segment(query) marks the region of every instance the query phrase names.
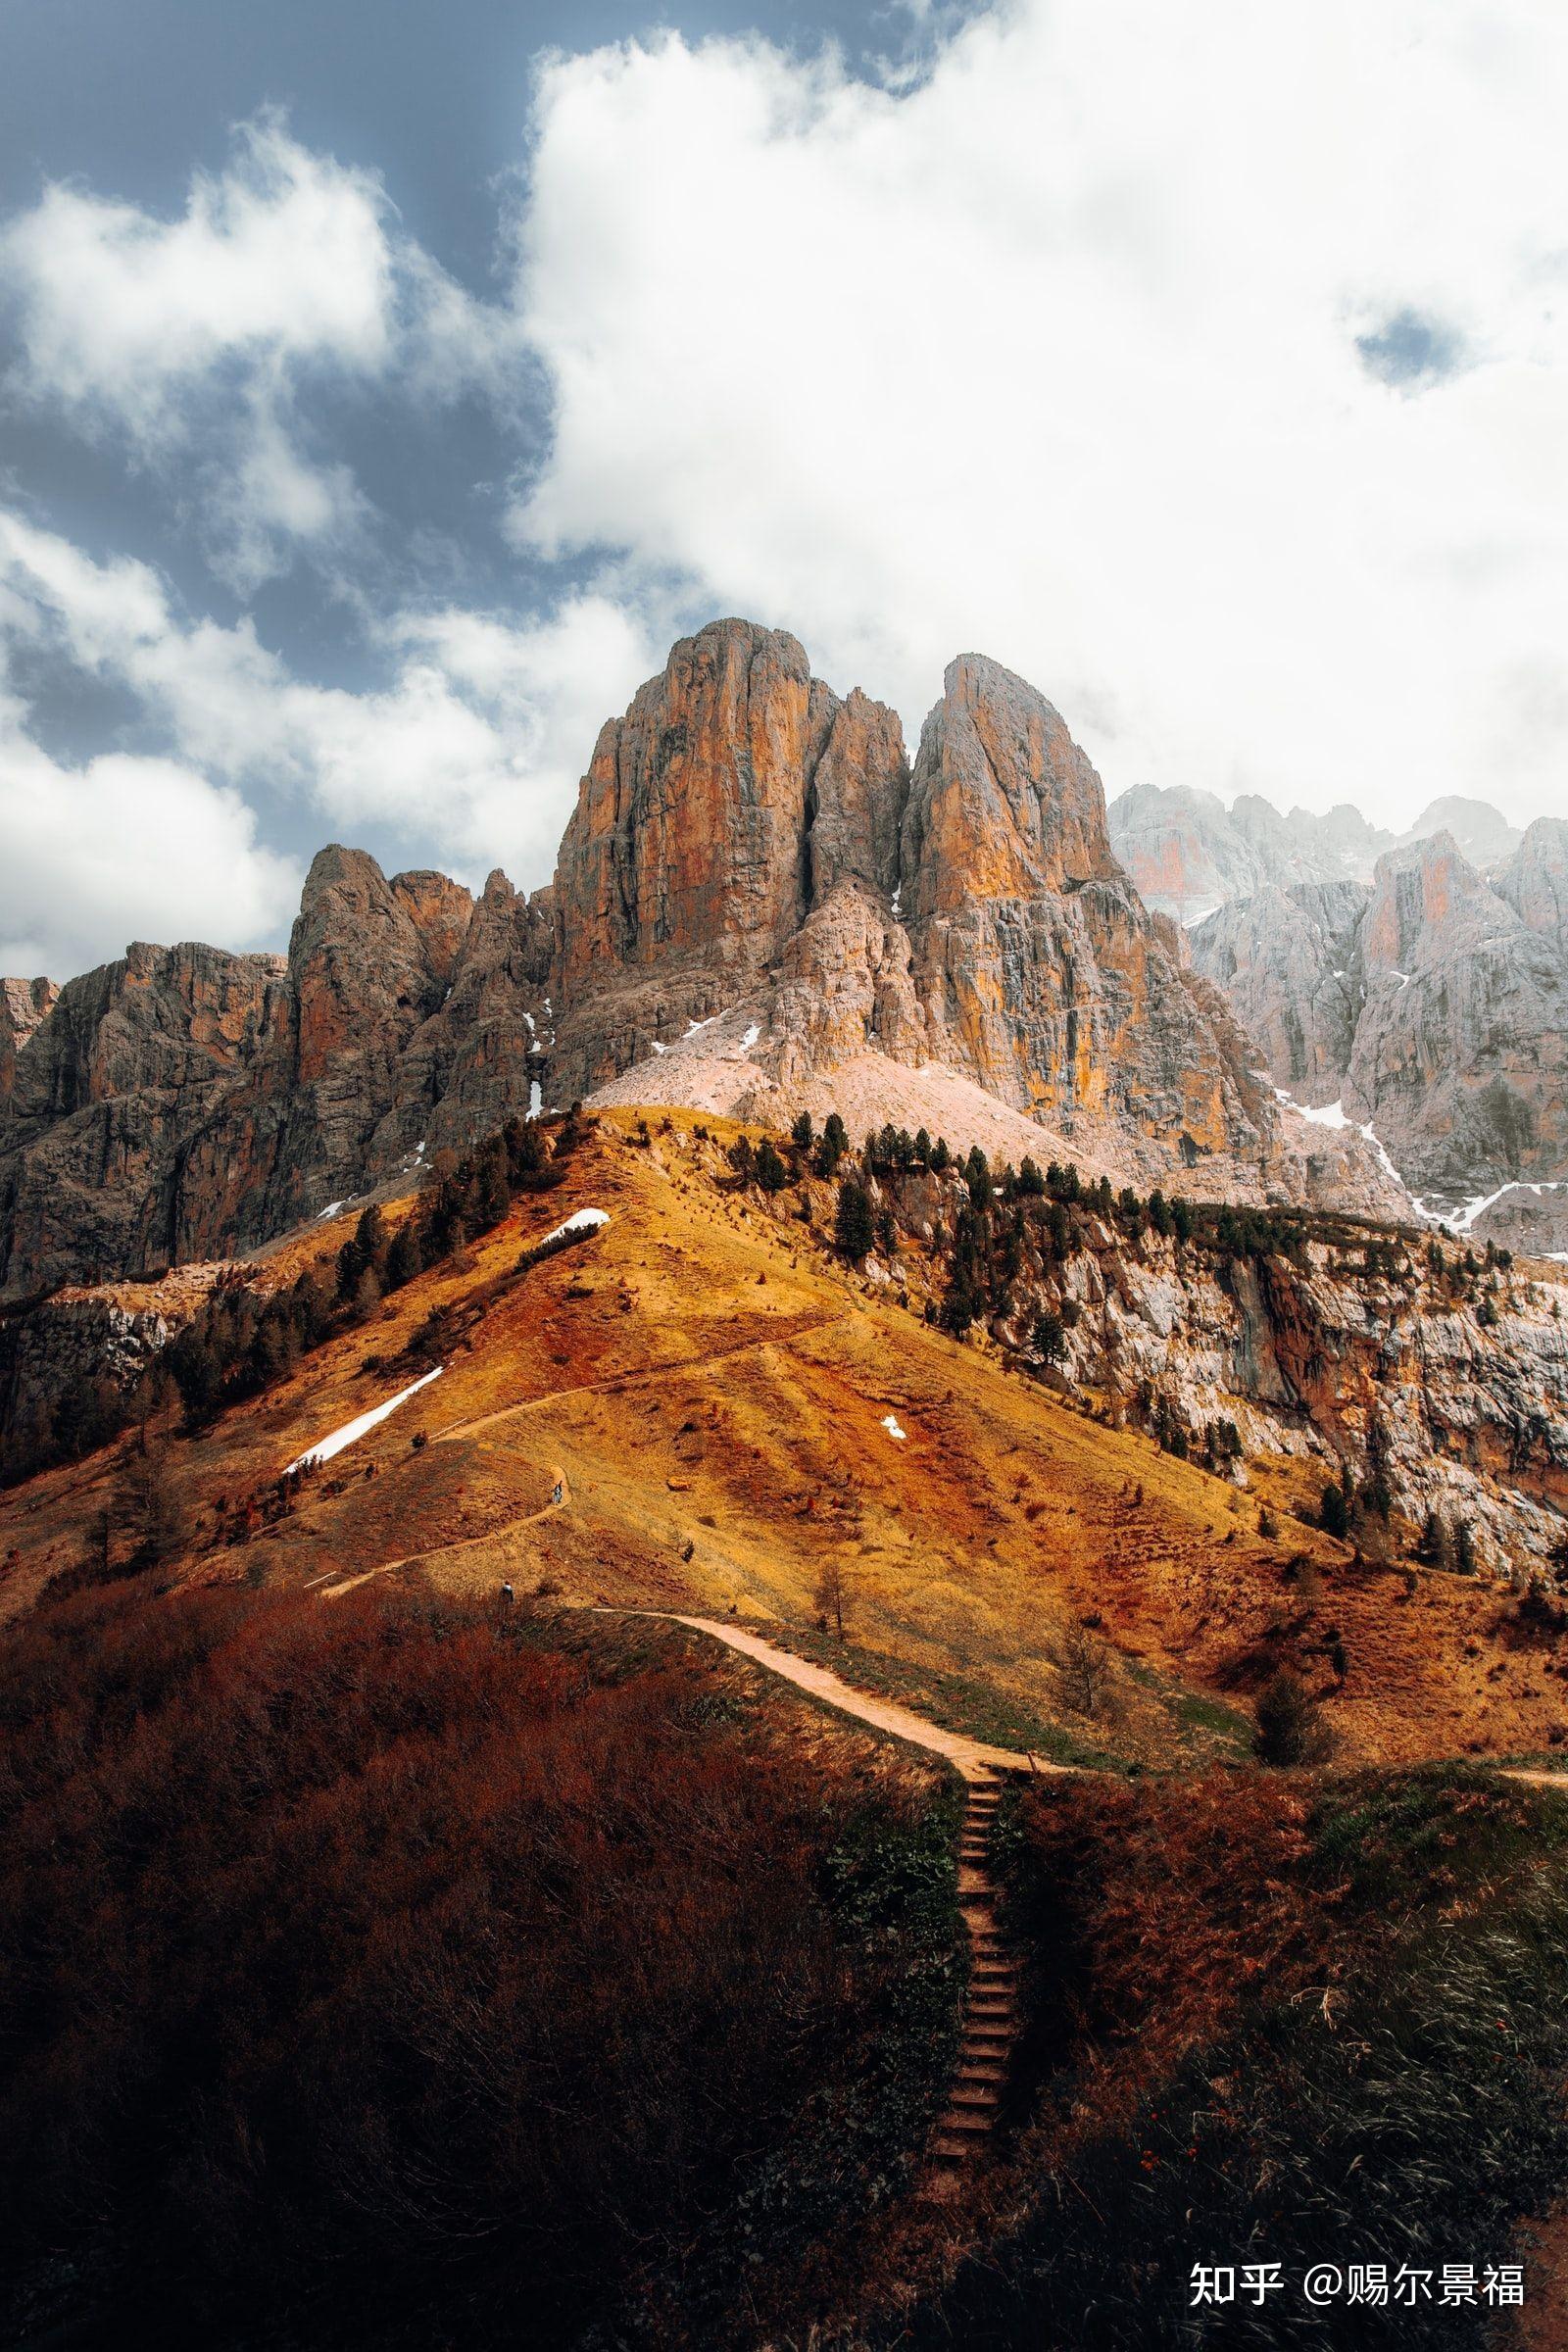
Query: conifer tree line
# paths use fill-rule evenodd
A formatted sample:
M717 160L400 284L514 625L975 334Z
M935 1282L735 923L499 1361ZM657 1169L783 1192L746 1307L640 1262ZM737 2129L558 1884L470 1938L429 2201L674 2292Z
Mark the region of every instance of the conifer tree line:
M188 1428L201 1428L226 1406L262 1392L324 1341L370 1319L387 1297L499 1224L514 1197L559 1186L582 1128L575 1107L556 1131L552 1152L539 1124L514 1118L466 1155L438 1154L409 1214L392 1226L378 1203L368 1204L334 1261L307 1269L289 1286L264 1298L245 1267L221 1276L206 1301L127 1392L108 1378L79 1380L64 1393L47 1428L19 1432L8 1448L3 1483L14 1484L63 1460L80 1459L134 1424L144 1424L176 1398Z

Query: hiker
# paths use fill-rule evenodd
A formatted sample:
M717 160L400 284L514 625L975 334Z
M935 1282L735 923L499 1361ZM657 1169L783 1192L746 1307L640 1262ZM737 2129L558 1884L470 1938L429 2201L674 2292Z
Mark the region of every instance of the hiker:
M514 1593L513 1584L509 1581L503 1581L501 1588L501 1597L504 1604L509 1606L514 1602Z

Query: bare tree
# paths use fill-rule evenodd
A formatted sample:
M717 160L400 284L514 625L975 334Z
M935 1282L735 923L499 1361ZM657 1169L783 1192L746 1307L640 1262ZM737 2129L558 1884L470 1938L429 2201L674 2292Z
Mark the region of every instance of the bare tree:
M1087 1627L1076 1623L1070 1626L1053 1656L1064 1699L1070 1707L1092 1720L1107 1710L1111 1698L1112 1669L1110 1648Z
M849 1597L847 1576L842 1556L831 1553L824 1556L818 1568L814 1596L819 1624L824 1632L831 1624L841 1642L845 1634L845 1615Z
M132 1564L138 1567L159 1565L179 1550L187 1535L187 1516L182 1495L178 1493L172 1474L167 1444L143 1427L125 1454L116 1497L116 1516L132 1543Z

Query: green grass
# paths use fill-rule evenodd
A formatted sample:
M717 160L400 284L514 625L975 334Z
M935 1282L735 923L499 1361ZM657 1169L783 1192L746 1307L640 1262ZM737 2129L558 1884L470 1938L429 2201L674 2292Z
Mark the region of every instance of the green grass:
M1322 1785L1298 1857L1284 1868L1317 1909L1321 1948L1287 1980L1240 1978L1212 2036L1190 2047L1122 2119L1046 2138L1019 2171L1023 2204L1014 2226L960 2266L950 2284L873 2342L880 2352L932 2352L969 2342L997 2352L1185 2352L1194 2344L1333 2352L1349 2343L1417 2352L1486 2338L1487 2309L1455 2315L1440 2305L1310 2309L1298 2289L1308 2264L1373 2262L1440 2273L1444 2263L1518 2261L1517 2225L1550 2207L1568 2172L1568 1826L1553 1798L1466 1763L1402 1772L1365 1772ZM1005 1865L1042 1930L1032 2000L1050 1997L1053 1961L1095 2008L1095 1951L1075 1941L1073 1884L1088 1893L1118 1870L1115 1835L1102 1829L1068 1866L1034 1853L1018 1820L998 1831ZM1192 2264L1278 2261L1297 2289L1255 2310L1243 2299L1201 2326L1189 2305ZM1040 2084L1041 2112L1055 2135L1080 2097L1076 2037ZM1224 1886L1209 1934L1227 1934ZM1116 2019L1100 2023L1114 2047Z
M1229 1761L1251 1756L1254 1727L1250 1716L1223 1701L1188 1690L1143 1660L1125 1660L1128 1676L1151 1693L1169 1715L1190 1761Z
M1508 1881L1552 1857L1559 1862L1568 1850L1568 1815L1548 1797L1544 1803L1529 1787L1504 1780L1487 1765L1456 1761L1418 1768L1397 1776L1375 1770L1328 1782L1311 1817L1310 1832L1318 1863L1357 1905L1390 1917L1412 1916L1436 1895L1450 1899Z
M1053 1762L1099 1770L1127 1771L1127 1762L1064 1724L1047 1719L1018 1699L976 1677L920 1665L810 1629L768 1624L765 1637L780 1648L833 1671L856 1690L905 1705L940 1727L992 1745L1035 1754Z

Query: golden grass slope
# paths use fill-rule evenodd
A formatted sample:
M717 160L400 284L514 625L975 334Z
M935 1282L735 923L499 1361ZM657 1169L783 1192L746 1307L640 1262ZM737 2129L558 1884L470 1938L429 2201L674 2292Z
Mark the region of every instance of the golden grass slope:
M810 1634L824 1561L841 1571L851 1652L912 1694L923 1677L956 1677L1030 1720L1064 1725L1082 1743L1160 1764L1235 1746L1239 1709L1277 1656L1294 1656L1320 1690L1344 1755L1391 1758L1544 1746L1568 1709L1538 1654L1517 1649L1499 1594L1473 1580L1353 1569L1344 1547L1289 1519L1265 1541L1254 1502L1136 1435L1104 1428L1008 1368L993 1347L955 1344L836 1260L791 1208L731 1188L720 1146L657 1115L646 1146L626 1110L599 1118L556 1192L524 1199L482 1244L394 1295L375 1321L307 1357L296 1373L198 1437L172 1436L172 1458L192 1511L192 1541L172 1572L179 1581L255 1577L330 1592L369 1577L418 1576L445 1590L524 1594L738 1616L767 1630ZM307 1482L291 1514L239 1545L216 1540L237 1497L265 1490L310 1445L403 1388L421 1369L402 1352L433 1305L471 1301L527 1245L583 1205L606 1209L611 1222L497 1298L451 1355L439 1380ZM81 1552L87 1523L111 1492L118 1456L112 1451L0 1496L0 1608L14 1611ZM1075 1715L1054 1656L1066 1628L1088 1615L1118 1652L1108 1715ZM299 1253L337 1246L348 1224L300 1237ZM1328 1661L1337 1638L1349 1663L1342 1688Z

